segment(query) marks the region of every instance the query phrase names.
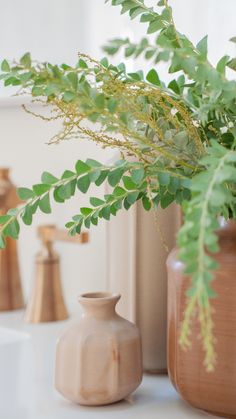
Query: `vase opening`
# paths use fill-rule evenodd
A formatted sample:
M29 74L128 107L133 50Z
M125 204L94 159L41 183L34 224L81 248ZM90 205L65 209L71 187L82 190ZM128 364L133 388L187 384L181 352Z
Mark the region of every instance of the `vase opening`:
M109 317L115 315L115 307L121 296L119 294L115 294L107 292L91 292L93 293L88 293L80 295L78 299L79 303L81 304L84 309L86 314L92 314L97 317Z
M82 299L83 301L92 299L93 300L117 300L117 302L120 298L120 296L119 294L115 294L107 292L93 292L89 293L86 293L81 295L79 298L80 302Z

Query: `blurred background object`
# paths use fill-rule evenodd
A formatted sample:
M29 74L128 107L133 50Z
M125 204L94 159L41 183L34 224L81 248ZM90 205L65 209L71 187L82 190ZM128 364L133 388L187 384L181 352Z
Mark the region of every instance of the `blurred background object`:
M18 243L8 236L7 240L7 244L6 248L0 251L0 311L14 310L23 308L24 304L21 282L20 270L18 258L18 253L17 249ZM4 215L9 209L17 206L20 202L16 192L16 188L12 183L9 176L9 168L0 168L0 215Z
M88 233L84 232L71 238L68 234L66 230L59 229L54 225L43 225L38 227L38 236L41 241L42 250L36 255L35 262L35 277L33 283L31 294L27 307L25 317L26 322L32 323L49 322L63 320L68 318L68 312L64 301L63 292L61 284L60 263L60 259L59 255L54 249L54 243L60 241L77 244L84 244L88 242ZM77 274L79 278L79 268Z
M143 365L145 371L158 374L167 372L166 345L167 313L167 284L166 261L168 250L175 246L175 234L180 226L180 209L174 204L164 211L160 208L154 212L146 212L139 201L128 212L124 210L118 213L114 220L107 225L107 274L108 290L122 294L122 300L119 309L119 313L126 318L136 323L142 335Z

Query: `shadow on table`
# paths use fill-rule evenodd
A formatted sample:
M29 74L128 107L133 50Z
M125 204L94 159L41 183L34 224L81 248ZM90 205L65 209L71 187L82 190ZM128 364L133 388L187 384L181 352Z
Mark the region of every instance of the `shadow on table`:
M168 376L164 375L144 375L144 376L141 386L131 395L124 400L113 404L96 407L90 407L75 405L61 398L57 401L63 409L71 413L76 415L77 419L83 415L87 414L89 418L103 419L106 416L113 419L122 417L122 419L128 418L157 419L165 419L169 418L174 419L199 419L208 417L214 418L205 413L193 408L180 398L174 387L170 383Z

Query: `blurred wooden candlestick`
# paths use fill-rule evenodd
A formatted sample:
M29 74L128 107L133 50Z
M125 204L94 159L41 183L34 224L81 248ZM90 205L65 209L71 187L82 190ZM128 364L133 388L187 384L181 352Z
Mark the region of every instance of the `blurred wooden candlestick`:
M36 265L35 280L33 286L32 293L27 308L25 318L25 322L36 323L63 320L68 317L68 312L64 300L62 290L60 272L60 260L59 255L53 250L53 243L56 241L62 241L79 244L83 244L88 242L88 233L82 233L72 237L68 236L67 231L58 229L53 225L45 225L38 228L38 235L42 243L42 249L36 256Z
M0 250L0 311L14 310L23 308L24 305L19 266L17 250L17 242L11 238L7 238L6 248ZM9 209L17 206L21 202L18 197L16 191L16 187L14 186L9 178L9 169L5 168L0 168L0 215L6 214Z

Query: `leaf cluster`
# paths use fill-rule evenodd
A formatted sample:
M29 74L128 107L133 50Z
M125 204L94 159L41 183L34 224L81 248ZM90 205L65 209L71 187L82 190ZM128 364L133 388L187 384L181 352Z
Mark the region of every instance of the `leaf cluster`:
M215 67L208 61L208 53L207 36L200 40L196 46L184 35L178 32L175 26L172 15L172 10L167 1L162 1L158 2L159 12L154 11L152 7L148 7L141 1L132 1L124 0L110 3L114 6L121 6L121 13L129 13L131 18L135 18L139 17L141 23L147 23L147 34L157 33L155 43L150 42L148 38L143 38L137 43L132 43L128 38L122 39L116 38L103 47L104 51L109 55L115 55L120 49L124 49L124 53L126 57L132 57L136 58L143 54L147 60L152 60L156 64L161 61L165 61L169 62L169 74L182 73L187 79L182 82L180 87L177 79L173 79L169 85L173 89L176 94L181 95L184 87L186 99L199 120L206 126L210 119L218 132L220 123L227 124L231 121L235 122L235 107L236 85L235 80L227 80L225 77L226 67L236 70L235 59L226 55L221 58ZM235 42L235 38L231 38L231 42Z
M75 215L66 225L70 235L80 234L82 226L90 228L91 224L97 225L99 219L109 220L111 215L115 216L118 210L122 208L129 209L136 201L141 200L145 210L158 207L159 202L162 208L166 208L169 204L175 200L180 203L188 196L190 185L187 178L173 171L166 173L162 165L157 162L156 166L123 160L119 160L114 166L105 166L92 158L85 161L77 160L74 171L65 170L59 179L49 172L43 172L40 183L34 185L31 189L24 187L18 188L18 195L21 200L26 202L19 208L11 209L4 215L0 217L0 248L4 248L6 236L17 240L20 230L20 220L27 225L31 225L35 214L39 210L46 214L51 213L51 201L58 203L63 203L73 197L77 190L85 194L93 182L98 187L106 181L113 190L110 194L106 194L103 199L95 197L90 198L91 207L82 207L79 214Z
M201 321L201 331L205 352L205 362L206 366L209 371L213 370L215 361L214 346L214 339L212 330L213 326L211 318L211 308L209 302L211 298L216 296L211 284L214 277L214 270L219 266L214 259L213 254L219 251L218 238L216 230L219 226L218 216L221 214L227 219L231 216L236 219L235 194L236 170L236 151L226 149L214 141L211 141L211 147L208 148L208 153L202 160L206 170L197 175L193 178L191 187L192 197L184 206L184 224L181 229L178 236L178 243L180 250L179 256L185 265L185 273L191 276L191 288L187 291L188 301L188 306L185 312L185 316L180 340L181 344L185 347L189 345L190 321L194 311L197 307ZM191 306L191 310L187 309Z

